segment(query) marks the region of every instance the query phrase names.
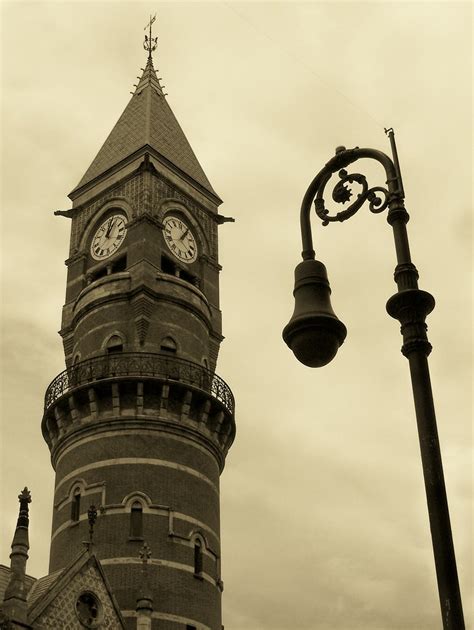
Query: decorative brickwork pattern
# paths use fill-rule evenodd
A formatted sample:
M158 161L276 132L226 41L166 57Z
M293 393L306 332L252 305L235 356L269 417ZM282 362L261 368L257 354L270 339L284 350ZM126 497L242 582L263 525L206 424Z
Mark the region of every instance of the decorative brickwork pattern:
M60 590L45 610L38 618L35 623L36 630L58 630L59 628L71 630L84 630L84 626L78 620L75 609L78 596L85 591L93 592L99 598L102 608L103 621L100 625L101 630L116 630L123 627L116 613L108 592L101 575L95 567L86 565L83 570L72 579L70 583Z
M70 257L78 253L80 243L85 229L91 219L103 206L115 199L118 205L122 202L132 208L132 219L152 209L152 212L156 212L164 198L171 198L185 205L196 218L209 241L210 249L209 256L217 262L217 225L210 215L208 210L204 210L202 206L196 202L189 196L179 190L165 179L155 174L150 177L150 173L142 172L125 181L122 181L88 205L83 208L73 217L71 229Z
M134 313L134 320L137 334L140 344L144 344L150 323L150 320L154 304L151 299L150 299L144 295L139 295L134 299L132 304Z
M183 204L198 221L209 242L210 250L208 253L211 258L217 258L217 227L215 221L209 216L209 212L202 209L203 208L187 195L176 189L172 184L167 182L164 178L155 177L152 188L152 202L154 208L158 208L163 199L173 199Z

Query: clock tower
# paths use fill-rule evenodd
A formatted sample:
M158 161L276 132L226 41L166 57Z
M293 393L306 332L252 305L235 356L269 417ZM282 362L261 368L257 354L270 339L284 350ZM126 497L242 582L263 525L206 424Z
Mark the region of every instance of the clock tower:
M49 573L59 572L72 562L88 537L88 508L93 504L99 513L94 528L94 551L129 628L146 627L163 630L221 630L221 575L219 478L235 434L234 401L231 390L215 371L222 334L219 300L218 225L227 219L218 214L219 198L207 178L169 106L153 65L152 54L157 40L149 35L144 43L149 55L143 73L125 110L70 197L73 208L59 213L72 219L66 293L60 332L64 347L66 368L47 388L42 429L56 474ZM146 610L151 625L138 626L137 599ZM139 554L142 548L149 550L144 564Z

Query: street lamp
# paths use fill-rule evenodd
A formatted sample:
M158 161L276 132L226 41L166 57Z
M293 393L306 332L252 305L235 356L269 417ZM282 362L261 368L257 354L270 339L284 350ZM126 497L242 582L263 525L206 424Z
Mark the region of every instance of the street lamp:
M378 150L363 148L346 149L338 146L335 155L313 179L303 199L300 218L303 249L302 254L303 261L295 268L295 309L292 317L283 331L283 338L300 362L310 367L322 367L333 359L346 336L346 328L334 313L330 301L330 289L325 266L315 259L310 222L311 207L314 201L315 210L325 226L334 221L344 221L353 216L367 201L371 212L380 213L388 208L387 220L393 229L397 261L394 277L399 291L388 300L386 307L388 314L400 322L403 339L402 353L409 361L433 547L444 630L464 630L462 607L436 421L427 357L433 348L428 340L425 319L434 308L435 300L429 293L418 288L418 272L411 260L406 226L409 216L404 206L404 193L393 129L385 130L390 139L393 160ZM357 173L350 174L344 169L361 158L377 160L385 168L387 188L378 186L370 188L364 175ZM337 171L339 179L332 192L332 199L337 203L347 203L353 194L351 184L358 184L360 191L348 207L332 216L326 208L323 195L327 183Z

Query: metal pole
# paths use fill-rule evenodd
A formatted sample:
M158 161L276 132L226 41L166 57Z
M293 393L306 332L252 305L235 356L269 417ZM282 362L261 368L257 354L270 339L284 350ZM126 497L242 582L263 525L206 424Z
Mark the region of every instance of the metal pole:
M396 196L389 205L387 220L393 229L397 260L397 264L394 275L399 291L387 302L387 310L390 315L400 321L403 340L402 352L409 362L414 400L431 533L441 610L444 630L465 630L462 606L443 470L429 370L428 357L432 348L427 335L426 317L433 310L435 303L434 298L428 293L418 288L418 272L411 260L406 224L409 218L401 198Z
M300 217L303 250L302 254L303 260L315 259L310 222L311 207L314 200L316 213L326 226L331 221L343 221L353 216L366 200L371 201L370 210L377 213L389 207L387 219L393 230L397 261L394 276L399 291L387 301L387 313L400 322L403 339L402 352L409 362L421 453L423 471L443 624L444 630L465 630L448 506L427 357L432 349L427 336L426 316L434 309L434 299L428 292L418 289L418 272L411 260L406 224L410 218L403 204L404 195L393 129L385 130L390 138L394 161L382 152L366 148L347 149L338 146L335 155L316 176L311 183L303 199ZM369 158L377 161L385 168L387 189L376 187L369 189L364 176L359 174L348 175L344 168L361 158ZM362 186L363 190L347 209L331 216L325 206L323 194L332 174L338 171L341 180L333 191L333 200L343 204L351 197L344 188L346 184L356 181ZM386 201L374 203L374 196L381 192ZM317 308L312 318L317 319Z
M421 351L414 351L408 355L415 406L429 518L443 622L444 630L461 630L465 628L449 513L436 421L427 356Z

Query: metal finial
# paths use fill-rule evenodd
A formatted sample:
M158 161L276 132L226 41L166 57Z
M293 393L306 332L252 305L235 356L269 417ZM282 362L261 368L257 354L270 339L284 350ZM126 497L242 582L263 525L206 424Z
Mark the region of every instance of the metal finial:
M27 487L25 485L25 487L18 496L18 498L20 502L25 501L28 503L32 502L31 501L31 494Z
M29 522L29 503L31 503L31 495L27 487L25 487L18 496L19 501L20 505L19 510L19 514L17 522L17 527L24 527L28 528Z
M148 57L150 60L152 56L152 52L156 49L158 37L152 37L152 25L156 19L156 14L153 16L150 15L150 19L148 24L144 28L144 30L149 29L149 36L145 35L145 39L143 45L144 49L148 51Z
M148 561L151 557L151 550L149 546L145 541L144 543L141 549L140 548L139 556L144 564L145 566L148 562Z
M89 539L91 546L93 543L94 525L95 525L97 518L97 510L95 506L91 505L88 510L87 515L88 515L89 531Z
M384 128L385 133L389 137L392 151L392 155L395 168L397 176L398 182L399 191L402 198L405 197L402 179L397 150L395 139L394 129L390 127L391 128Z

